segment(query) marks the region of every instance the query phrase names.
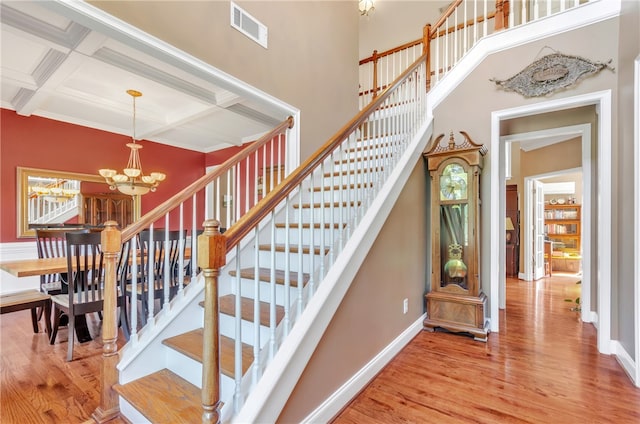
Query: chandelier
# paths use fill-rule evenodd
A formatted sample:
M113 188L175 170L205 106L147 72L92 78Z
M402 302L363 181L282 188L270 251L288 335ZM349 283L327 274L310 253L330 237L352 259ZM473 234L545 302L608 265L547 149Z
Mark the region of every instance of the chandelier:
M57 180L52 180L54 181L46 184L38 184L29 186L29 198L41 198L44 200L51 202L63 203L72 199L79 194L80 191L78 187L77 181Z
M363 16L369 16L369 14L374 12L375 11L374 2L373 0L359 0L359 7L360 15Z
M155 191L160 182L166 178L166 174L159 172L152 172L149 176L143 174L139 151L143 146L136 143L136 98L142 96L141 92L134 90L126 90L133 100L133 129L132 142L126 144L130 151L128 162L122 173L117 173L117 171L112 169L100 169L99 174L105 179L111 190L118 190L124 194L131 195L143 195L151 191Z

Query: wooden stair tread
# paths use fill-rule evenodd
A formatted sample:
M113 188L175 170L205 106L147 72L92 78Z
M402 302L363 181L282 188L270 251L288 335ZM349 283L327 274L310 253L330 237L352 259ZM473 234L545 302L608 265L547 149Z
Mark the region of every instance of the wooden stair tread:
M187 356L192 359L202 363L203 349L203 329L200 328L163 340L163 344ZM235 342L234 339L220 335L220 363L221 373L232 378L234 377L235 362L234 349ZM242 342L242 370L243 376L253 361L253 347Z
M360 183L356 184L349 184L335 185L333 186L333 190L335 191L344 189L348 189L361 188L366 186L371 187L374 185L373 182L369 182L365 184ZM322 187L314 187L313 190L315 192L319 192L324 188ZM331 190L332 188L331 186L324 186L325 193Z
M301 225L298 223L288 223L289 228L296 229L301 227L304 229L308 229L311 227L310 223L304 223ZM338 229L342 226L338 223L334 223L333 225L329 223L325 223L324 226L325 229L332 229L330 228ZM288 224L284 223L276 223L275 226L277 228L286 228ZM321 229L321 224L319 223L314 223L314 229ZM343 222L342 227L347 226Z
M319 209L323 206L327 209L331 207L331 202L325 202L322 205L319 201L313 204L313 208ZM361 201L354 202L356 201L346 202L342 202L342 207L353 206L357 203L358 207L361 203ZM303 209L307 208L311 208L311 203L303 203L302 206ZM333 207L335 208L340 207L340 202L333 202ZM300 205L297 203L292 206L296 209L300 209Z
M379 166L375 166L371 168L363 169L351 169L345 172L341 171L326 172L322 175L327 178L332 177L336 177L350 175L362 175L369 174L382 171L385 168L381 165Z
M220 312L234 317L236 313L235 307L236 297L233 293L228 295L222 296L219 298ZM254 322L254 300L250 298L241 297L241 317L244 321ZM268 327L270 326L270 304L267 302L259 302L260 308L260 325ZM276 304L276 325L280 323L284 316L284 307Z
M289 253L299 253L299 247L297 243L293 244L292 242L289 247ZM286 248L285 244L274 244L275 252L285 252ZM258 246L259 250L267 251L271 251L273 245L269 244L261 244ZM302 248L302 253L307 254L311 253L311 246L303 245ZM318 246L313 247L314 254L319 255L321 254L321 250ZM329 248L324 248L325 254L329 253Z
M202 421L201 390L181 377L166 368L123 385L116 384L113 389L130 403L151 422L157 423L162 422L170 423L187 422L195 423Z
M390 157L393 155L390 153L384 153L382 154L378 154L370 156L360 156L353 158L347 158L339 160L334 161L335 164L341 164L359 162L371 160L377 160Z
M259 281L267 282L271 281L270 269L262 267L258 269L258 274ZM252 280L255 279L255 268L251 267L249 268L244 268L240 270L240 277L244 279L248 279ZM284 285L285 281L285 272L282 270L276 270L275 273L276 284ZM290 271L289 276L290 286L294 287L298 286L298 271ZM303 284L308 283L310 277L308 273L302 273ZM232 276L237 276L236 270L232 270L228 273Z

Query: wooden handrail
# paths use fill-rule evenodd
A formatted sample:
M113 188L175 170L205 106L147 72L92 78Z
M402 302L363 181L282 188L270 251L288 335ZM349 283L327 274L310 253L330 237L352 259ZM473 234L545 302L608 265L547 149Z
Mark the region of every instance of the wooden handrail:
M496 15L496 11L487 12L487 16L479 16L475 19L470 19L465 23L461 23L456 26L452 26L447 28L448 29L443 29L437 32L437 34L434 33L431 39L434 39L438 37L444 36L445 34L449 34L462 29L465 27L471 27L477 23L478 24L488 20L493 19Z
M236 154L227 160L219 167L210 173L206 174L179 192L162 203L146 214L139 220L126 227L122 232L122 241L126 242L139 232L166 214L167 211L176 207L191 197L195 193L205 188L208 184L224 174L236 164L250 155L276 136L280 134L286 129L292 128L294 124L294 120L291 116L246 148Z
M445 12L432 27L431 34L429 35L433 38L435 32L437 32L440 27L444 24L449 16L451 16L456 9L462 2L462 0L455 0L448 8Z
M235 246L263 219L297 187L328 157L341 142L365 122L366 118L378 108L394 90L402 84L405 78L421 65L425 61L426 55L422 55L410 66L390 85L377 97L356 115L299 167L290 174L273 190L257 203L255 207L242 216L234 225L225 232L227 239L227 252Z
M377 54L377 58L379 59L386 56L393 54L408 48L413 47L422 43L423 38L408 42L404 44L385 51L381 53L376 53L368 58L363 59L359 61L359 65L361 65L369 62L374 61L375 54Z

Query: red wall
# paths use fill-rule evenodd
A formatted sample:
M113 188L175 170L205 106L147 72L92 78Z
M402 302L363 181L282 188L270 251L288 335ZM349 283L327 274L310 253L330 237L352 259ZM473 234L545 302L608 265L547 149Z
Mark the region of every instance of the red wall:
M13 110L1 109L0 124L0 243L20 241L17 237L16 197L17 186L16 179L18 166L94 174L101 168L122 169L126 164L130 150L124 145L130 141L130 137L61 122L35 116L27 117L17 115ZM143 169L147 174L153 171L165 172L167 179L159 185L156 192L142 196L142 213L144 214L176 193L204 174L206 154L146 141L141 141L143 148L140 153ZM104 192L110 192L105 182Z

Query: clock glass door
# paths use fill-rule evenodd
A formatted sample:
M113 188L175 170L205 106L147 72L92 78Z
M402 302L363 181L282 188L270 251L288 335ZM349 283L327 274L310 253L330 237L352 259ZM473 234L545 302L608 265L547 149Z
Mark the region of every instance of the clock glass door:
M444 291L467 292L469 288L467 273L468 269L469 237L469 210L467 184L468 174L466 169L458 163L450 163L444 167L440 177L440 241L441 287Z

